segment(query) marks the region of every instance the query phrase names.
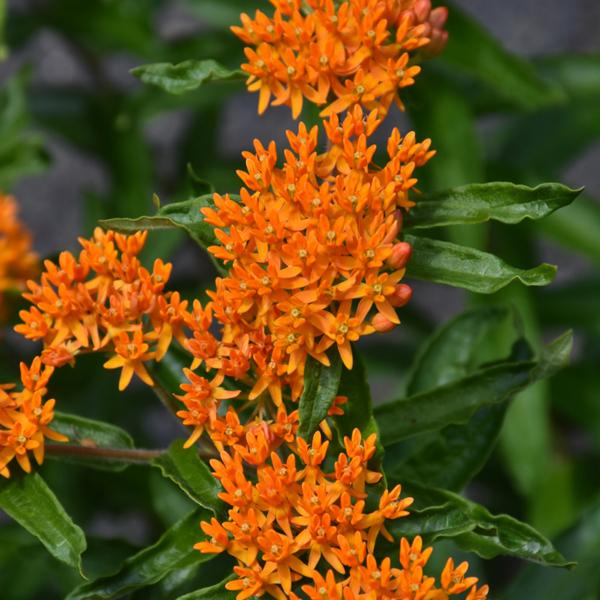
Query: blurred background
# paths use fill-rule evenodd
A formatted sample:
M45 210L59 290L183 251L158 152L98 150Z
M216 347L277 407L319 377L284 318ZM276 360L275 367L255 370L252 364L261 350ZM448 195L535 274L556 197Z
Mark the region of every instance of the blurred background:
M558 542L569 559L576 553L587 567L572 574L541 572L504 558L476 565L484 578L510 598L542 598L539 589L560 590L555 598L600 598L600 510L597 503L600 486L600 270L600 26L600 3L596 0L506 0L499 2L456 0L450 13L450 42L446 54L428 64L407 97L407 114L392 113L387 127L416 128L418 138L432 136L438 155L425 170L420 189L426 192L478 181L507 180L530 185L553 180L586 190L576 203L542 222L509 227L498 224L451 230L450 240L496 252L511 264L524 268L545 260L560 267L556 281L549 289L531 291L514 285L490 298L475 298L461 290L414 282L415 296L398 331L383 342L369 339L363 346L377 403L401 395L412 356L434 329L469 306L507 302L517 307L534 348L571 326L576 330L573 364L550 381L534 386L511 405L496 452L466 493L496 512L506 512L530 522ZM242 60L242 45L226 28L238 21L240 11L269 6L257 0L7 0L0 68L0 186L18 196L22 217L33 234L35 248L43 258L77 246L77 236L88 236L99 218L151 214L153 192L165 203L188 198L194 189L190 169L221 192L236 191L240 154L254 139L283 141L285 128L294 127L287 108L271 108L262 119L256 115L257 98L238 83L215 84L179 98L141 84L128 70L141 64L212 58L235 68ZM92 570L105 571L134 548L147 543L188 506L161 478L132 467L124 476L136 483L137 494L115 484L114 476L73 468L68 473L49 463L46 476L74 516L95 539L88 558ZM107 420L127 428L141 446L163 446L179 432L143 387L118 396L113 373L104 372L93 357L58 375L54 391L63 410ZM23 532L6 523L0 530L0 596L12 600L62 597L73 581ZM214 274L202 251L180 234L153 236L146 259L158 256L175 261L174 287L199 296ZM5 328L0 374L9 382L19 361L36 351ZM596 533L586 537L576 525L588 510ZM510 592L520 577L536 593ZM108 558L102 548L108 539L121 547ZM29 553L26 567L18 557L24 548ZM172 597L164 590L155 597Z

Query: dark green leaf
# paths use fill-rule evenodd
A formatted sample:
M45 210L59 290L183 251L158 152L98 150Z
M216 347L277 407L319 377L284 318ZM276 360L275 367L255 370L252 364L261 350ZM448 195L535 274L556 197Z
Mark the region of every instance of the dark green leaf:
M8 51L7 47L5 45L5 31L6 9L6 0L0 0L0 61L4 60L7 57Z
M180 94L192 91L207 83L217 81L232 81L245 80L247 76L242 70L231 70L213 60L188 60L177 64L161 63L145 65L132 69L131 73L147 84L155 85L172 94Z
M150 464L159 468L164 476L170 479L196 503L218 514L223 511L223 504L217 495L223 490L212 475L209 468L199 457L195 446L187 449L183 448L183 441L177 440L171 446L168 452L153 460Z
M114 218L101 221L100 224L104 227L127 233L142 230L158 230L178 228L183 229L200 244L206 246L215 243L215 239L212 226L205 223L200 209L211 205L212 197L208 195L186 201L166 205L160 208L154 216L142 216L134 219L124 218Z
M507 265L499 258L491 254L470 248L442 241L410 235L406 235L404 239L413 246L413 254L408 266L408 275L412 277L463 288L475 292L489 294L496 292L516 280L528 286L545 286L555 278L556 267L545 263L531 269L521 269Z
M481 407L504 403L515 394L534 382L550 375L567 363L572 345L572 335L569 331L548 346L539 361L526 361L496 365L479 370L474 374L463 379L422 393L377 407L375 412L379 425L384 446L424 432L440 429L451 424L464 424Z
M86 550L86 541L84 533L72 520L56 497L38 473L33 473L25 475L13 475L10 480L0 482L0 508L34 536L38 538L54 557L81 572L81 554Z
M232 576L223 581L210 587L197 590L180 597L176 600L234 600L237 594L237 592L226 590L225 585L236 577Z
M473 19L452 5L448 21L449 41L441 60L455 70L457 69L483 83L493 90L495 94L519 108L532 109L558 103L565 98L561 88L547 81L537 74L532 65L508 51Z
M501 597L506 600L529 600L533 598L547 598L552 597L562 600L596 600L600 587L600 502L595 502L582 516L578 522L556 540L556 545L560 551L577 562L577 567L572 571L548 570L536 565L529 565L519 573L508 589Z
M330 355L331 366L327 367L311 357L306 361L304 380L304 388L299 404L300 421L298 435L306 439L310 438L319 425L326 417L329 409L338 392L342 368L342 363L337 350Z
M68 446L73 446L91 448L132 449L134 445L132 438L127 432L111 424L74 415L57 412L52 423L52 428L68 437ZM70 454L60 454L60 461L83 465L103 470L120 471L126 468L131 463L122 461L117 458L106 457L95 459L86 456L85 458L78 457L76 453Z
M504 182L467 185L442 192L420 199L407 217L405 225L409 228L427 228L459 224L472 224L481 223L492 219L511 224L519 222L527 218L537 220L572 202L582 190L573 190L563 185L555 183L542 184L533 188Z
M392 450L385 466L386 474L398 480L412 480L452 490L461 490L486 462L495 444L504 419L506 405L502 404L483 408L477 411L465 425L452 425L439 431L421 436L407 454L402 448L402 457ZM511 311L500 307L487 307L463 313L437 331L424 346L417 357L409 379L407 394L413 395L462 378L473 372L482 361L482 340L489 340L506 321Z
M487 307L466 312L460 315L436 331L420 350L411 371L407 388L407 394L411 395L431 389L461 378L473 371L475 365L479 359L478 351L480 342L505 320L511 312L505 307Z
M549 566L569 567L575 564L569 562L552 546L551 542L530 526L507 515L492 515L484 507L451 492L427 487L422 485L407 483L404 487L404 493L415 497L415 503L410 507L410 516L392 521L388 527L394 536L412 538L416 535L421 535L427 543L443 538L450 538L462 548L486 558L491 558L501 555L511 556Z
M343 405L344 414L335 417L334 422L335 427L340 437L340 443L345 435L350 437L354 429L358 428L361 432L363 439L374 433L377 433L377 451L373 459L373 467L380 470L383 457L383 446L381 442L378 425L374 415L370 388L364 363L358 351L353 347L353 369L342 368L338 395L348 397L348 402Z
M157 583L173 570L185 568L193 564L210 560L215 555L203 554L193 548L194 544L206 537L199 527L199 523L210 519L211 513L206 510L196 510L167 530L157 542L127 559L116 574L99 578L79 587L68 596L68 600L109 600L122 597L134 591Z

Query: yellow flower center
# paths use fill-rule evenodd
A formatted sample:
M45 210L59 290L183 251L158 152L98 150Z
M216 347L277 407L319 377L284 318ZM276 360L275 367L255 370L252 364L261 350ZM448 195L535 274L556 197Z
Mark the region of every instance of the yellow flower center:
M344 335L348 333L349 329L348 325L344 323L339 326L338 329L339 332Z
M19 437L18 435L17 441L21 444L25 443L27 440L27 439L24 435L20 435Z

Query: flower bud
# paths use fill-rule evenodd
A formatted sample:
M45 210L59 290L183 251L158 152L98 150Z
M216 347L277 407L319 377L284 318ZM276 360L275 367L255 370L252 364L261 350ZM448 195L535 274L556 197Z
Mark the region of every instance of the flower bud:
M388 332L395 328L398 325L391 321L386 317L380 313L378 313L372 318L371 324L377 332L383 333Z
M412 252L412 246L406 242L397 242L392 248L392 252L387 260L387 264L394 269L399 269L404 268L410 259Z
M386 235L382 243L390 243L397 238L402 228L403 220L403 216L402 211L398 210L393 214L394 221L389 227L388 233Z
M415 14L419 23L427 21L431 11L431 0L416 0L412 10Z
M404 306L411 300L413 292L411 287L406 284L398 284L395 289L394 294L388 298L389 302L396 307L400 307Z

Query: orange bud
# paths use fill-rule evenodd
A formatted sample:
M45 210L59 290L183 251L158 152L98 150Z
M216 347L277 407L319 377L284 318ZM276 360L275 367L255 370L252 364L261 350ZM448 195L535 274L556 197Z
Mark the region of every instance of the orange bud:
M388 332L395 328L398 325L391 321L386 317L380 313L378 313L372 318L371 324L376 331L383 333Z
M391 254L387 260L387 264L394 269L399 269L404 268L410 259L412 252L412 246L406 242L399 242L393 246Z
M399 284L395 289L394 294L389 298L389 302L396 307L400 307L404 306L411 300L413 292L411 287L406 284Z
M402 228L403 220L403 215L401 211L397 209L393 216L395 220L391 225L383 241L385 243L389 243L397 238Z
M412 9L416 16L419 23L422 23L427 20L431 11L431 0L417 0L414 5Z

